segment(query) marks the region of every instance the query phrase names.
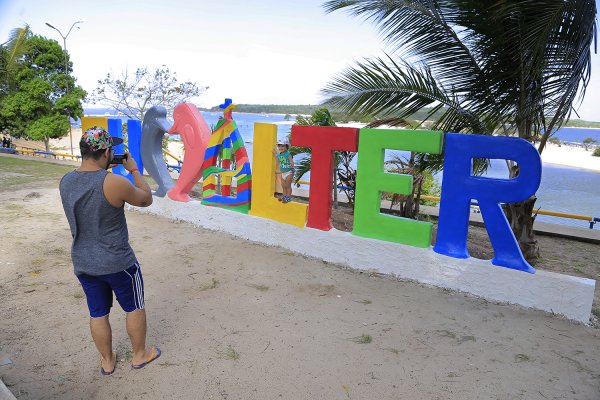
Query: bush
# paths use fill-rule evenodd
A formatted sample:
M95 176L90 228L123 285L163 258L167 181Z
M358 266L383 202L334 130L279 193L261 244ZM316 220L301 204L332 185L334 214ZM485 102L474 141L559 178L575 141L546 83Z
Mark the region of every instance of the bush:
M584 142L582 142L586 151L590 149L588 148L598 142L595 139L591 138L587 138L582 141Z
M561 143L562 143L560 139L556 137L553 137L548 140L549 143L556 145L559 147L561 147Z
M597 147L592 154L593 156L600 157L600 147Z

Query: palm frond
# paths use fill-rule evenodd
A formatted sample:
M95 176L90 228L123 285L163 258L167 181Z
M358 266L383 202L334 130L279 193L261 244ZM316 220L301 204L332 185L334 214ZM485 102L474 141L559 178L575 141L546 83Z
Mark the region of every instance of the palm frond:
M478 79L480 69L477 59L459 37L464 34L460 26L453 27L451 23L458 18L448 18L450 13L457 8L453 5L456 1L444 0L433 1L429 0L398 0L394 1L386 0L333 0L326 2L323 6L326 12L344 10L353 15L375 23L385 40L392 46L392 50L400 57L409 61L425 64L442 81L462 89L471 85Z
M300 160L299 162L295 163L294 175L293 179L294 183L298 184L298 183L311 169L311 157L307 156Z
M390 118L378 119L372 122L365 126L365 128L374 128L383 126L398 127L402 127L412 129L416 128L415 124L403 118L390 117Z
M446 114L451 115L463 125L471 127L475 131L484 129L477 116L469 110L462 107L460 97L453 93L448 94L428 69L420 69L404 63L400 64L389 58L385 61L380 58L359 62L354 66L349 67L326 86L321 92L330 99L326 102L348 113L379 115L383 117L406 118L424 107L432 105L436 106L440 104L448 108Z

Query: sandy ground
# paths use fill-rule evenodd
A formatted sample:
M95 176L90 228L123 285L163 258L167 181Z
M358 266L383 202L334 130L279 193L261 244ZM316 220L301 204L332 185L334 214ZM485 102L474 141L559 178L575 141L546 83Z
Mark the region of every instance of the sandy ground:
M70 236L56 189L37 188L11 192L0 192L2 235L0 253L0 361L7 355L14 363L0 367L0 377L18 398L27 399L143 399L578 399L600 398L600 331L519 307L494 304L459 294L380 276L371 276L221 234L147 215L128 213L131 241L144 271L150 342L163 348L163 357L141 371L132 371L127 362L130 348L124 328L124 313L117 307L113 312L114 344L121 360L113 377L101 377L98 373L99 359L89 334L85 299L72 270L69 256Z

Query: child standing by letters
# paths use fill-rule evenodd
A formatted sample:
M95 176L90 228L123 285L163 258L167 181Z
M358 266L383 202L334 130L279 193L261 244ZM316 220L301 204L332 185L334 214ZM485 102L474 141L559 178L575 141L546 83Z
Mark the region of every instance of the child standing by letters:
M277 160L281 177L281 181L283 192L283 194L280 200L284 203L290 202L291 200L292 187L291 186L294 173L294 167L293 158L289 151L289 142L287 139L279 140L275 154Z

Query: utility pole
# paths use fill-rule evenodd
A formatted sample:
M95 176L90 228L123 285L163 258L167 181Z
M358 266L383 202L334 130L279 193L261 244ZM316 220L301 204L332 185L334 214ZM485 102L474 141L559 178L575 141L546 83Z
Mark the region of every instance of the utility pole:
M68 75L68 57L67 53L66 40L69 35L74 27L78 24L85 22L83 21L75 21L72 25L66 35L63 35L61 31L49 23L48 22L44 23L49 27L57 31L63 39L63 51L65 59L65 75L69 76ZM67 116L68 117L70 140L71 154L74 154L73 139L72 135L71 118L69 113ZM69 95L69 90L68 77L66 83L66 94Z

